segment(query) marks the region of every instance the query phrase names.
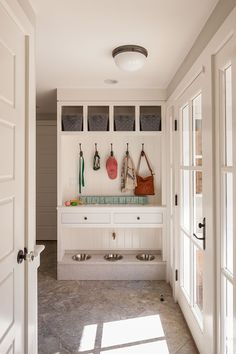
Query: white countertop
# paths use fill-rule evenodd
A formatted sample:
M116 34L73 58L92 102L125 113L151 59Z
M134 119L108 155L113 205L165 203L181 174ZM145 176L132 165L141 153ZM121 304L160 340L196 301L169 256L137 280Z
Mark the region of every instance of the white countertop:
M82 204L84 205L70 206L57 206L57 209L61 210L71 210L75 209L92 208L121 208L119 209L128 208L159 208L164 209L167 207L163 205L149 204L143 204L145 205L139 204Z

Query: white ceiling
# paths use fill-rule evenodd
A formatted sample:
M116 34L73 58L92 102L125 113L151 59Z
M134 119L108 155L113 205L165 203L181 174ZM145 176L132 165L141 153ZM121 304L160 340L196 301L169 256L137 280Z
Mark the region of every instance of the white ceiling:
M38 113L56 111L55 88L88 87L101 88L110 87L104 83L104 79L115 79L119 81L115 88L166 88L203 27L218 0L75 0L30 0L37 14L36 47L37 73L37 97ZM143 46L148 50L149 54L146 64L140 71L131 73L123 72L115 66L111 53L115 47L124 44L135 44Z

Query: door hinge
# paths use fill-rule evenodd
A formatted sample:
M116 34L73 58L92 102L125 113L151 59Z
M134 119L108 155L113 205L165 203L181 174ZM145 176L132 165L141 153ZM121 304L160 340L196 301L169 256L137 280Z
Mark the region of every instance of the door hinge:
M178 270L176 268L175 273L175 281L178 281Z
M179 205L178 204L178 195L176 193L175 198L175 206Z
M174 121L174 131L177 131L178 129L178 122L176 118Z

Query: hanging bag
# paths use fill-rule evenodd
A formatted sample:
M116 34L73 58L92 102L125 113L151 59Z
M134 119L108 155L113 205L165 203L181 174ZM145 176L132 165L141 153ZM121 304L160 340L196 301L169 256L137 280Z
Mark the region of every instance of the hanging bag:
M95 143L95 152L93 160L93 170L97 171L98 170L100 169L100 156L97 149L97 143Z
M137 185L134 192L136 196L149 195L155 195L154 188L154 174L152 170L144 150L142 150L140 156L138 164L136 177L137 181ZM140 176L139 173L141 162L141 158L144 157L145 157L146 162L151 175L144 177Z

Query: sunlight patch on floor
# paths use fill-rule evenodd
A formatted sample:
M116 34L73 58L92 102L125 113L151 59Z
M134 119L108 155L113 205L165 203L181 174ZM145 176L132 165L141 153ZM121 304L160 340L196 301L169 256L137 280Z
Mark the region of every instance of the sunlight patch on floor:
M93 350L95 346L96 335L97 331L97 324L91 324L93 325L88 325L84 326L82 335L80 343L79 352L91 350Z
M136 345L132 346L102 351L101 350L100 354L158 354L169 354L169 352L166 341L162 340L160 341Z
M97 338L98 328L98 324L93 324L84 326L78 351L80 353L94 350L95 348L96 339L98 339L102 346L96 349L102 350L100 354L106 353L115 354L141 354L145 353L152 354L169 354L169 353L166 341L164 340L165 336L161 321L159 315L153 315L151 316L146 316L122 320L107 322L101 324L102 328L102 334L101 338Z
M159 338L164 337L164 333L159 314L153 316L148 316L110 322L104 323L103 327L102 340L101 344L102 348L126 344L141 341Z

